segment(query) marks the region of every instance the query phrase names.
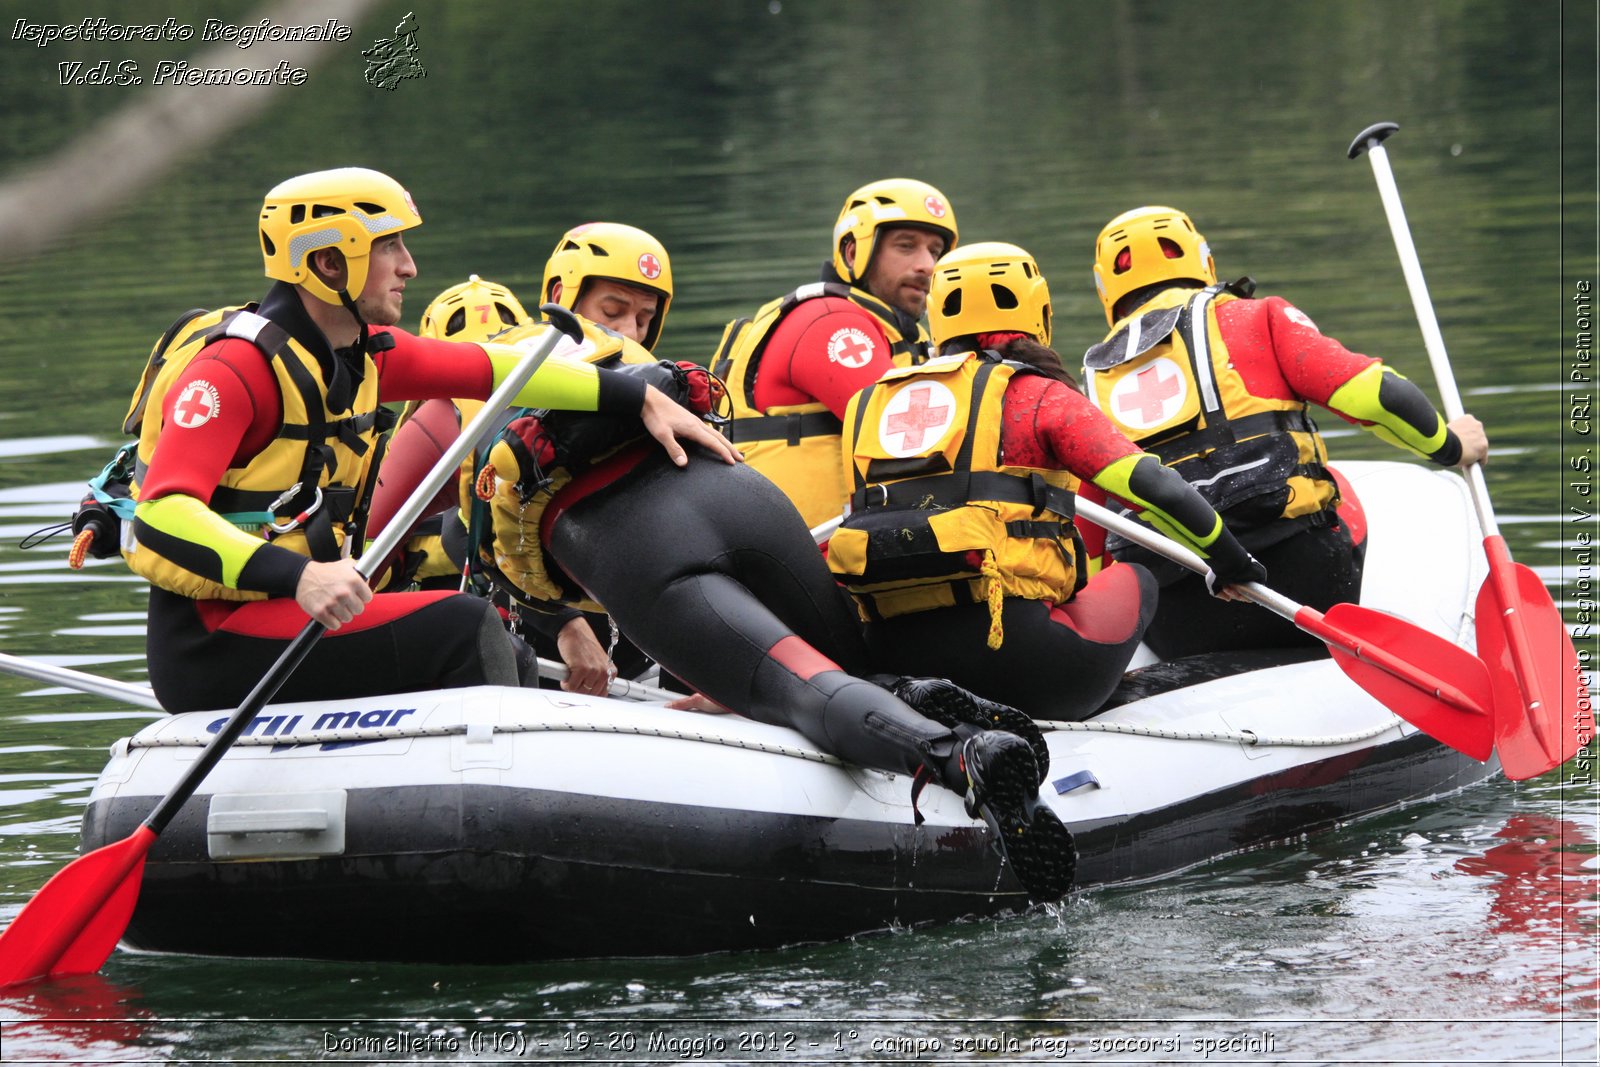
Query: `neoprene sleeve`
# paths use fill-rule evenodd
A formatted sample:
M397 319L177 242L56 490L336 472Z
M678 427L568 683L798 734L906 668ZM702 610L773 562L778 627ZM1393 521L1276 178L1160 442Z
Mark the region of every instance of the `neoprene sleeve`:
M552 356L543 363L513 401L516 406L567 410L635 414L642 410L646 388L642 381L578 360ZM486 342L482 346L489 358L492 370L492 390L500 385L525 355L522 349Z
M1419 388L1392 368L1375 363L1359 373L1334 391L1327 402L1330 409L1363 425L1381 439L1446 466L1453 465L1461 456L1460 442Z
M1124 456L1100 471L1092 480L1095 485L1137 507L1145 521L1208 560L1213 570L1224 580L1254 580L1258 577L1249 554L1222 522L1221 518L1199 493L1179 474L1148 453Z
M181 567L231 588L281 595L292 595L308 557L274 545L231 524L199 499L181 493L139 502L135 512L135 537Z

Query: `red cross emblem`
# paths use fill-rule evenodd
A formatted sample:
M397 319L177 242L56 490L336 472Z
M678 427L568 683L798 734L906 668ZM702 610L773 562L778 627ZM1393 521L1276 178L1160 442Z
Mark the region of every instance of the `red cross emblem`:
M946 215L948 208L941 198L933 195L925 196L924 205L926 210L933 218L942 218Z
M838 363L847 368L856 369L864 367L870 362L876 351L876 347L871 337L859 329L851 327L838 330L829 339L827 348L830 361Z
M174 404L173 411L173 422L181 428L196 428L204 424L217 414L220 404L216 389L206 380L196 380L187 386Z
M659 259L651 253L647 252L639 256L637 264L639 272L644 278L655 280L661 273L662 268Z
M955 408L954 397L944 385L936 383L918 383L898 393L886 406L880 425L880 437L886 449L896 456L908 456L921 452L932 430L934 441L951 421ZM900 435L898 447L889 440L893 435Z
M1159 357L1148 366L1121 380L1112 391L1111 398L1116 413L1125 424L1139 428L1150 428L1167 421L1181 405L1187 393L1183 374L1173 362Z

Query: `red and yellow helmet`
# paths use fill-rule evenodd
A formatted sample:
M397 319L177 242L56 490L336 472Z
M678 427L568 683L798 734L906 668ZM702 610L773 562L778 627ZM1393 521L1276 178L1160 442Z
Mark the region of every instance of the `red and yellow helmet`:
M880 229L911 225L941 233L946 239L946 254L957 246L958 234L955 213L944 195L927 183L910 179L894 178L869 183L851 193L846 200L833 230L833 265L840 278L854 284L866 276ZM847 239L854 241L853 263L843 254Z
M991 332L1017 332L1027 334L1048 347L1051 340L1051 307L1048 285L1031 254L1016 245L999 242L979 242L946 254L934 267L928 302L929 333L936 352L950 339Z
M372 244L379 238L420 225L422 220L409 193L395 180L375 170L351 167L308 173L282 182L267 193L260 215L259 236L264 259L264 272L267 278L302 285L315 297L330 304L343 305L342 296L323 283L309 267L309 254L323 248L339 248L347 265L346 293L358 297L366 281Z
M1116 323L1115 307L1121 298L1148 285L1169 280L1189 280L1203 286L1216 283L1215 265L1207 243L1184 212L1164 206L1146 206L1120 214L1104 227L1096 239L1093 274L1109 323Z
M533 321L509 288L494 282L484 281L474 273L468 281L449 287L438 294L423 313L419 329L419 335L445 340L475 342L487 340L509 327Z
M670 261L663 245L646 231L627 225L607 222L592 222L573 227L561 237L544 267L543 299L571 309L581 296L584 284L591 279L603 279L654 291L660 296L659 306L642 343L647 350L653 348L659 339L673 294L673 285Z

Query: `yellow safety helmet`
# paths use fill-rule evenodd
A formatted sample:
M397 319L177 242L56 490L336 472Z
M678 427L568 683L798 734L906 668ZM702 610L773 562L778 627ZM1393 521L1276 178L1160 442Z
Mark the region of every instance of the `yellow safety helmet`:
M1170 280L1191 280L1203 286L1216 283L1216 271L1208 244L1185 213L1169 207L1146 206L1123 213L1109 222L1096 239L1093 274L1109 323L1116 323L1115 304L1129 293L1155 283Z
M979 242L944 255L934 267L928 302L929 332L936 352L949 339L991 332L1021 332L1033 337L1048 348L1051 341L1051 308L1048 285L1031 254L1016 245L1000 242Z
M323 248L338 248L347 263L346 293L358 298L367 278L371 245L379 238L420 225L422 220L409 193L397 181L375 170L351 167L314 172L283 181L266 194L260 217L260 238L267 278L299 284L324 302L342 306L346 299L323 283L309 267L309 254Z
M670 260L663 245L646 231L628 225L606 222L590 222L572 228L561 237L545 266L543 286L544 300L572 309L580 297L585 283L591 279L603 279L656 292L660 297L659 306L642 343L646 349L652 349L659 339L673 294Z
M846 200L833 230L833 261L836 272L847 282L854 283L865 277L869 268L880 228L910 226L940 232L946 239L946 254L957 246L958 236L955 214L948 201L935 187L923 182L909 179L894 178L869 183L851 193ZM853 263L844 256L846 238L853 239L855 248Z
M510 327L531 322L531 317L507 287L494 282L483 281L477 274L471 274L468 281L449 287L437 295L422 315L419 332L423 336L444 340L474 342L484 341Z

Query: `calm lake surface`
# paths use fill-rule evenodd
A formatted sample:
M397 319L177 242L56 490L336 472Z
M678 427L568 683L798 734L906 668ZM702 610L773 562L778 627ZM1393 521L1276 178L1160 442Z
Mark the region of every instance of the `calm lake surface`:
M251 228L262 193L283 176L353 163L390 171L411 189L428 224L408 239L422 272L407 294L410 327L435 292L475 271L533 300L545 256L565 227L599 217L646 227L669 248L678 285L660 353L704 361L726 321L815 276L843 195L865 181L903 173L933 182L952 200L964 240L1011 240L1032 250L1053 285L1057 348L1071 359L1103 334L1088 265L1093 236L1114 213L1151 201L1185 208L1210 240L1221 273L1288 297L1352 349L1381 356L1436 395L1368 163L1344 158L1351 137L1374 121L1401 123L1389 150L1466 405L1490 428L1489 489L1514 556L1537 570L1592 656L1592 390L1578 340L1595 275L1595 5L1497 2L986 3L972 2L430 2L268 7L159 1L139 6L9 3L0 31L0 182L98 134L109 116L190 97L148 81L160 59L195 61L204 21L313 23L349 10L350 40L305 45L306 78L147 179L140 155L167 156L194 116L166 112L137 147L92 156L35 203L87 219L36 253L0 257L0 650L143 683L145 585L113 562L68 570L63 540L23 552L21 538L63 518L114 448L127 399L152 341L182 309L242 302L264 291ZM1143 885L1096 890L1026 915L763 953L488 968L268 962L115 954L96 978L0 993L0 1058L7 1062L267 1062L300 1060L990 1062L1595 1063L1598 832L1591 762L1526 783L1503 781ZM108 748L152 713L0 674L0 923L76 854L79 816ZM28 41L13 22L71 23L100 14L195 26L191 42ZM425 75L388 91L366 84L361 53L411 11ZM60 63L137 62L144 85L62 85ZM1395 450L1328 417L1334 458L1395 458ZM103 211L74 191L86 168L129 188ZM226 55L228 66L270 66L255 45ZM233 97L198 90L202 111ZM372 1051L395 1037L405 1054Z

